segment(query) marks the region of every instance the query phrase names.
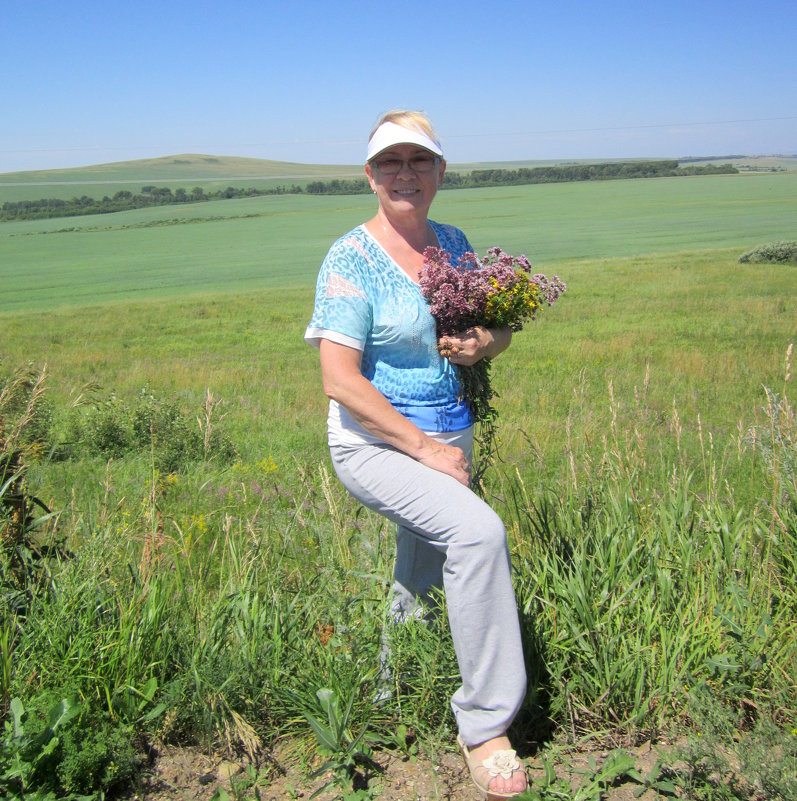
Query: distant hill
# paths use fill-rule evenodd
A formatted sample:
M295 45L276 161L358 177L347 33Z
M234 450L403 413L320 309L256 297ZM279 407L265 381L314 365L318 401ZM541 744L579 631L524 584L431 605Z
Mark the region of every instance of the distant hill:
M329 165L288 162L254 158L200 154L178 154L163 157L89 165L81 167L0 173L0 184L103 183L124 183L146 181L157 183L215 182L231 179L298 181L325 178L362 177L362 165ZM797 155L772 155L764 156L730 155L724 156L687 157L677 159L681 164L692 163L729 162L742 169L770 171L774 169L797 170ZM465 172L487 168L510 169L612 162L635 162L656 160L652 157L648 159L583 159L502 161L449 164L449 169Z
M210 193L231 186L238 188L247 187L272 188L280 185L301 184L316 180L347 179L363 176L362 165L317 165L228 156L219 156L199 154L180 154L171 156L61 169L13 172L0 174L0 203L7 201L35 200L44 197L66 199L84 195L93 198L111 197L119 191L140 192L143 186L151 184L189 191L197 186Z
M783 171L792 172L797 171L797 154L776 154L774 155L741 155L682 158L678 161L682 164L695 164L700 165L712 163L731 163L741 172L778 172Z
M175 182L218 180L226 178L279 179L288 180L324 177L348 177L361 174L362 167L342 165L319 165L295 163L243 157L206 155L202 154L180 154L163 157L92 165L83 167L6 173L0 174L0 182L73 182L86 183L97 182L108 183L147 180L153 182L171 181Z
M164 157L101 164L72 168L0 173L0 203L30 201L48 198L67 200L76 197L87 197L98 200L107 197L111 198L121 190L139 194L146 185L167 186L173 190L184 189L187 193L197 187L210 194L232 187L236 189L252 188L269 190L320 181L362 179L363 165L329 165L296 163L253 158L199 154L178 154ZM734 156L687 157L678 161L685 165L731 163L744 172L797 171L797 156ZM544 167L567 167L577 165L653 161L653 159L570 159L566 160L536 160L449 164L449 174L491 169L504 170L533 169Z

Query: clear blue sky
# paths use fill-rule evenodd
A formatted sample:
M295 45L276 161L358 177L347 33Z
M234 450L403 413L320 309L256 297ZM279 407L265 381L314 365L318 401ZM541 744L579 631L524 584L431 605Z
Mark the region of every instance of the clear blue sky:
M173 0L1 0L0 172L73 166L186 153L245 156L311 163L362 163L367 134L380 113L392 107L420 108L431 114L450 162L550 159L797 153L797 4L792 0L677 0L673 2L564 0L408 1L391 4L345 0L232 0L180 2Z

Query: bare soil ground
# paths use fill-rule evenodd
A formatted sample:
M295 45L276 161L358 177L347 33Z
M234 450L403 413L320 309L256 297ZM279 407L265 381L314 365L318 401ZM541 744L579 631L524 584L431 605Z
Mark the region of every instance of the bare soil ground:
M220 787L226 790L234 800L256 798L251 785L253 778L257 779L257 790L261 801L291 801L308 798L330 778L310 779L307 762L297 758L297 746L288 744L248 775L245 764L206 754L195 748L164 746L155 749L152 762L139 788L125 795L125 801L209 801ZM369 786L380 801L479 801L482 797L473 785L459 755L453 752L443 752L433 758L418 757L410 758L382 751L375 756L379 769L370 779ZM569 780L574 788L578 786L591 758L599 764L608 755L607 751L583 751L573 752L556 768L558 776ZM648 745L625 750L634 757L637 770L645 777L653 767L657 758L656 746ZM605 797L609 801L633 801L641 786L631 781L611 787ZM533 785L535 777L541 778L541 766L531 758L526 760ZM326 791L317 797L321 801L331 801L341 797L340 792ZM656 797L651 790L640 796L645 801Z

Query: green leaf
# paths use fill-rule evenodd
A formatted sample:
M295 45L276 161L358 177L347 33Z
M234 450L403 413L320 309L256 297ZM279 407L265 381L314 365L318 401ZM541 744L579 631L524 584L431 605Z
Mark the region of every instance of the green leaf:
M52 736L46 744L42 748L35 758L35 762L37 762L42 758L50 755L56 750L60 743L60 739L56 736Z
M722 653L709 657L706 661L709 666L716 672L737 672L740 668L739 664L729 653Z
M327 715L330 729L339 734L340 732L340 717L339 700L334 691L328 688L321 688L316 693L317 698L322 708Z
M515 801L543 801L543 796L538 790L534 789L529 786L526 790L516 797Z
M71 699L63 699L57 703L49 710L48 719L48 727L55 732L58 728L63 726L78 714L80 710L80 704Z
M313 730L321 746L333 752L339 749L339 742L333 731L319 722L316 718L306 713L304 716Z
M641 773L634 767L626 770L624 775L630 779L638 783L643 784L645 780Z
M24 729L22 721L24 714L24 708L20 699L16 697L10 701L10 707L14 721L14 737L18 739L24 735Z
M152 702L157 691L157 680L153 675L139 691L134 688L130 688L142 698L142 703L138 709L142 710L145 704Z
M167 708L167 704L163 703L159 703L142 718L141 719L142 722L149 722L160 716Z
M616 750L611 752L601 767L598 776L601 781L610 782L617 778L626 774L634 768L634 759L626 752L622 750Z
M761 623L756 631L756 636L760 639L767 639L769 629L773 626L773 621L770 615L765 611L763 614L763 618Z

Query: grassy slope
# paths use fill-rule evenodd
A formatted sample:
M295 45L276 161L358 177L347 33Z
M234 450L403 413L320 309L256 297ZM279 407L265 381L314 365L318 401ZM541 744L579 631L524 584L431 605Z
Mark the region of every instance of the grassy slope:
M792 268L736 264L734 250L568 263L560 266L570 288L561 303L516 337L512 349L495 364L495 375L509 438L523 451L520 431L526 432L554 462L576 389L582 393L579 409L603 407L609 380L627 403L649 367L652 375L649 403L665 417L677 396L682 415L694 425L697 413L724 435L732 434L740 417L749 415L761 399L761 388L780 379L786 346L797 337L792 301L797 297L797 272ZM180 397L189 409L199 406L207 386L228 402L229 424L239 429L236 440L252 451L271 452L284 461L293 453L308 455L321 443L324 400L320 389L316 353L301 341L312 303L312 289L308 286L278 292L270 290L59 310L7 316L0 321L3 355L11 366L31 360L49 363L54 392L63 400L89 381L131 395L146 385Z
M86 195L93 198L112 196L121 189L139 193L143 185L152 184L190 190L197 185L208 191L223 189L229 186L266 188L316 180L363 177L361 165L324 165L283 162L261 159L199 154L181 154L172 156L64 169L0 173L0 202L56 198L65 199ZM724 163L731 161L743 170L782 170L797 172L797 157L748 157L737 159L708 159L701 163ZM512 169L520 167L532 168L560 164L577 164L579 160L557 161L526 161L449 164L450 171L468 172L476 169L493 168Z
M45 310L62 305L77 305L246 291L312 284L328 244L374 211L371 196L314 197L274 196L182 206L171 206L89 217L0 224L0 312ZM765 241L793 238L797 206L797 173L578 183L440 192L433 209L435 219L454 222L465 230L478 252L498 243L510 252L525 252L543 270L564 260L619 257L733 246L742 252Z
M650 403L665 417L676 399L693 426L698 414L727 437L761 400L761 387L779 379L786 347L796 339L797 271L792 267L737 264L738 254L759 242L789 237L797 203L797 175L780 174L559 185L446 192L437 197L435 217L460 223L479 252L497 242L510 251L526 250L542 273L560 272L570 287L564 300L523 334L495 366L509 445L526 460L534 458L523 437L529 438L555 469L564 434L562 423L575 403L587 417L604 404L609 380L627 400L651 369ZM87 382L131 394L145 385L180 396L188 408L196 408L208 387L230 403L228 420L245 450L289 461L296 454L320 453L324 426L306 424L324 417L315 353L302 343L318 266L331 240L371 212L371 197L317 198L283 197L221 202L196 207L153 209L103 217L4 225L0 231L0 354L9 365L48 362L56 395L63 399Z
M387 575L389 548L364 551L357 544L362 525L374 543L385 529L358 516L335 481L330 492L342 506L328 513L311 488L327 458L317 354L300 339L312 304L312 279L329 241L370 211L372 198L274 198L155 210L120 216L0 226L0 272L12 254L16 260L0 277L0 357L9 365L48 361L52 404L58 413L88 383L99 384L98 396L132 396L147 384L158 394L177 398L191 415L200 406L206 387L224 399L224 426L241 450L241 462L223 472L207 464L160 487L169 548L185 543L185 560L164 552L162 564L182 569L151 571L166 591L142 590L144 615L131 603L130 630L149 621L156 643L180 621L196 636L193 678L168 695L180 710L221 709L219 686L234 677L227 694L254 723L301 719L300 708L329 677L369 701L357 669L373 665L381 642L372 575ZM794 236L795 176L773 175L621 182L442 193L434 216L462 225L479 251L494 243L528 252L542 271L559 271L570 285L566 297L531 326L494 365L505 440L503 471L512 479L515 467L532 492L542 485L565 488L569 453L576 452L583 487L593 453L636 448L639 456L616 460L641 470L627 486L648 482L664 494L677 433L673 403L691 448L694 491L703 491L714 463L744 512L762 484L736 467L737 421L761 423L762 384L782 389L784 350L796 337L797 271L792 266L738 265L738 252L761 241ZM714 607L727 601L713 563L700 562L684 571L698 600L688 597L658 625L649 595L625 596L643 573L619 575L600 570L591 551L573 575L597 575L602 582L582 606L597 612L622 589L618 604L594 629L576 620L571 630L601 631L603 666L626 669L630 655L678 656L680 647L667 647L662 633L682 629L692 652L723 653ZM145 453L140 459L54 463L36 480L76 532L97 532L110 543L135 546L155 524L155 480ZM200 604L224 584L213 579L227 564L235 567L230 606L217 619L239 621L249 608L236 605L246 565L263 566L265 610L297 631L294 608L278 604L298 587L312 610L297 647L267 650L284 630L266 625L260 640L220 636ZM41 624L44 644L66 630L74 654L74 622L83 622L93 693L98 664L127 653L118 643L149 642L109 631L106 645L91 615L67 604L68 624L56 603ZM554 573L528 562L520 599L535 632L563 653L564 614L577 606L551 594L552 623L531 602ZM425 647L435 696L423 690L424 706L413 697L411 725L434 730L454 670L438 663L439 637ZM140 685L167 652L136 648L117 660L128 675L110 674L110 688ZM594 680L629 699L631 694L565 654L554 682L574 693ZM28 677L70 669L56 647L43 647L17 669L32 694ZM606 531L620 533L647 562L626 507L620 507ZM318 649L316 623L340 622L343 648ZM680 672L651 702L678 709L686 692ZM638 647L640 610L653 614L652 648ZM647 508L654 547L665 547L654 515L670 502ZM740 551L753 540L745 527L731 523ZM789 628L771 647L785 651L794 641ZM755 651L755 619L741 639ZM90 564L84 572L102 582L106 573ZM119 560L125 580L137 561ZM681 541L691 549L697 537L686 531ZM228 662L254 653L253 665ZM613 411L619 410L619 431L612 430ZM658 574L673 566L671 550ZM229 559L216 543L231 543ZM102 608L90 592L88 609ZM770 664L793 666L778 656ZM694 611L687 625L680 612Z
M46 197L67 199L76 196L102 197L123 190L138 192L147 184L164 185L173 189L200 186L207 191L234 186L266 187L334 178L350 178L363 176L362 167L349 165L316 165L237 157L182 154L173 156L97 165L80 168L20 172L0 174L0 202L38 199Z

